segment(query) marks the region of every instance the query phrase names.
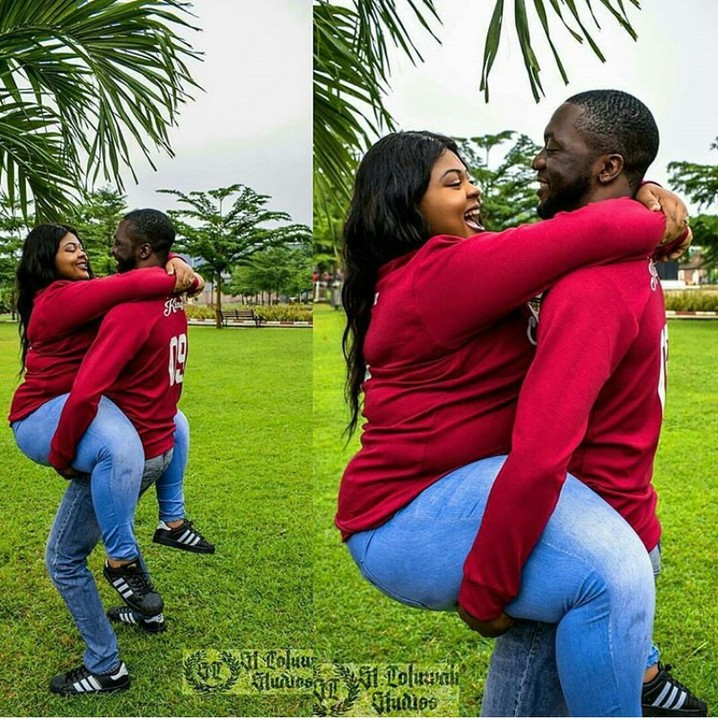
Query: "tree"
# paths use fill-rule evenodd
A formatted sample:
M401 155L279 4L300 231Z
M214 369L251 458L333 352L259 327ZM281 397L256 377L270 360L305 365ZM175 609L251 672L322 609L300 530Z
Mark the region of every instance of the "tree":
M314 264L320 271L328 270L333 271L340 263L341 233L347 209L348 199L337 194L319 193L315 184L313 222Z
M391 74L388 46L393 45L414 63L423 60L407 27L408 18L420 25L426 33L438 41L434 27L441 22L432 0L354 0L338 5L326 0L314 0L314 139L317 192L320 196L349 193L351 175L358 155L364 151L372 136L377 136L382 129L393 129L393 121L383 102ZM528 11L526 0L514 0L514 17L517 36L534 99L538 101L543 91L539 76L540 66L529 32L530 20L538 21L548 41L554 61L563 80L568 84L568 76L551 38L550 18L559 22L578 43L585 40L602 62L604 57L593 38L574 0L551 0L548 13L545 0L533 0L533 12ZM488 79L500 45L503 20L506 13L505 0L494 0L494 11L486 34L480 88L489 99ZM600 0L600 6L635 39L636 35L628 19L624 0ZM592 23L601 28L590 0L584 1ZM639 0L627 0L629 4L639 9Z
M670 187L677 191L686 193L689 200L697 205L699 209L707 209L718 204L718 165L703 165L682 161L669 163L668 167ZM715 269L718 265L718 214L701 213L691 219L691 228L693 232L693 246L702 248L702 267L709 269ZM718 150L718 138L710 145L711 149Z
M18 207L3 195L0 199L0 312L10 311L15 320L16 290L16 271L23 241L29 230Z
M227 285L227 289L234 294L255 294L259 292L273 293L277 299L281 294L298 297L312 288L311 271L311 255L309 242L297 247L273 247L256 253L238 267L232 277L232 281Z
M67 216L80 190L102 176L122 190L121 171L128 168L134 177L129 146L132 140L152 166L151 154L156 148L172 155L168 131L176 122L180 105L190 99L186 87L197 87L185 63L200 56L177 32L193 27L186 20L188 4L177 0L41 0L0 0L0 189L26 216L33 199L36 220L59 220Z
M241 184L235 184L231 186L207 191L194 191L187 193L169 189L158 190L175 197L183 209L167 211L173 220L178 234L177 249L199 260L198 271L214 284L215 295L216 327L221 328L221 298L224 285L234 267L257 253L268 248L289 244L310 243L311 231L306 226L298 224L286 224L291 218L286 212L268 210L265 206L271 198Z
M534 183L536 174L531 167L531 162L540 149L528 136L508 130L495 135L487 135L458 140L461 156L467 164L481 190L481 215L485 228L496 231L534 220L537 201ZM507 151L503 151L502 145L509 141L514 141ZM496 151L504 153L496 159Z
M95 275L103 275L112 274L115 270L115 261L110 255L116 229L123 216L127 211L126 197L118 191L108 187L104 187L86 194L81 202L74 206L71 214L68 219L68 223L76 228L81 237Z

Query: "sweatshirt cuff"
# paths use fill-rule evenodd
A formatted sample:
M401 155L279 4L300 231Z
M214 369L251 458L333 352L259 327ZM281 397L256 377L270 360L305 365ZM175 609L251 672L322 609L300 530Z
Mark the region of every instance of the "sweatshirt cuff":
M65 454L51 446L51 449L47 460L54 469L64 469L71 466L72 461L75 457L69 457Z
M480 621L491 621L498 617L503 611L510 598L505 598L502 593L486 586L473 582L464 576L459 590L458 603L469 615Z

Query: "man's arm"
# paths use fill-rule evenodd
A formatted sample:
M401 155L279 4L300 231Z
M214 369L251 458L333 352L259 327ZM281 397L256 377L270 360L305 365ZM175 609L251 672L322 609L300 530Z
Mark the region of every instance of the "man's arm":
M70 467L75 457L78 443L96 415L101 395L111 387L123 369L142 346L149 335L150 325L140 321L141 316L136 303L125 303L108 312L101 325L97 336L84 359L73 384L72 390L65 404L55 433L52 440L49 461L56 470L63 471Z
M549 292L541 309L537 352L521 389L512 439L512 449L491 490L481 526L464 566L464 576L459 595L459 603L468 614L486 622L499 616L506 604L518 594L523 565L537 542L557 503L572 454L584 438L592 408L601 389L626 353L637 332L637 324L620 291L606 277L602 269L599 283L591 271L575 273Z

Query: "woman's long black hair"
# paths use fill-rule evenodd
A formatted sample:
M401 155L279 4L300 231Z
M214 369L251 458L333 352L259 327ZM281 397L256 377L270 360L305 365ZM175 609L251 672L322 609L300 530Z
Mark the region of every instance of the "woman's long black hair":
M342 296L347 322L343 335L342 346L347 366L345 395L352 416L346 430L349 437L356 428L360 411L360 397L366 369L363 347L370 320L379 268L386 263L421 247L431 236L430 229L417 207L428 187L433 165L447 149L459 155L456 144L450 138L430 132L406 131L387 135L370 148L359 165L356 175L353 195L343 230L343 251L344 281Z
M29 346L27 332L36 293L60 278L56 269L55 258L62 238L69 233L79 238L77 231L70 226L62 224L41 224L31 230L24 242L20 261L16 272L17 288L17 308L22 351L22 365L24 369Z

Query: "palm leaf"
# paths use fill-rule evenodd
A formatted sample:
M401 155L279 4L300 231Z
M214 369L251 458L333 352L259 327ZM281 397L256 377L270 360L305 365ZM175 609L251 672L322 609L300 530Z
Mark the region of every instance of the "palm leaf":
M137 147L150 165L155 151L172 154L167 130L176 124L179 106L191 99L186 89L196 87L186 64L200 57L180 34L195 28L187 21L189 4L176 0L51 0L0 0L0 86L13 101L26 103L31 115L37 107L47 108L53 115L53 133L60 138L63 149L58 156L65 164L65 173L78 180L78 185L101 176L119 188L123 188L123 175L127 170L135 177L132 161L132 148ZM0 187L7 187L9 180L22 193L26 193L28 174L0 175ZM37 205L38 210L48 203L40 200Z

